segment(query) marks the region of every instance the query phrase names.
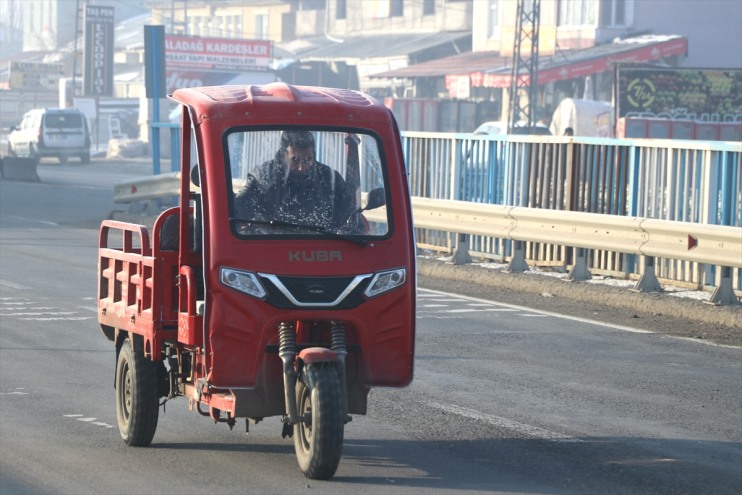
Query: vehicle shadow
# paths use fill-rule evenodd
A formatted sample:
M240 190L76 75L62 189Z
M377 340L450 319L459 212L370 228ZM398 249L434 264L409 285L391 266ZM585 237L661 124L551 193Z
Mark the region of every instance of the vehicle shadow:
M550 440L504 439L405 442L395 441L346 441L343 459L371 470L375 475L350 475L342 464L333 481L357 485L369 484L420 489L449 489L458 491L532 493L628 493L719 494L742 493L742 443L617 437L613 438L579 438L557 441Z
M554 440L492 437L483 439L421 440L386 440L346 438L339 468L334 478L328 482L318 482L330 493L348 493L361 485L388 493L416 493L429 490L448 492L557 494L568 493L717 494L742 493L742 443L733 442L621 437L570 438ZM263 438L257 442L154 442L148 449L201 452L212 451L249 456L259 454L274 456L296 473L293 445L289 438L284 442L270 442Z

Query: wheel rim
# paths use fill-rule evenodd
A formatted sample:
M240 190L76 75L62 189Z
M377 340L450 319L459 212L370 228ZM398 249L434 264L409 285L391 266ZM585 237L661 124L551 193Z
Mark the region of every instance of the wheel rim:
M131 374L129 368L128 363L125 363L121 370L121 382L120 393L121 413L122 419L126 425L129 421L129 420L132 403L132 391Z
M307 387L302 387L299 405L299 415L301 420L298 424L298 431L300 443L303 451L305 452L309 452L311 446L312 436L312 412L311 395Z

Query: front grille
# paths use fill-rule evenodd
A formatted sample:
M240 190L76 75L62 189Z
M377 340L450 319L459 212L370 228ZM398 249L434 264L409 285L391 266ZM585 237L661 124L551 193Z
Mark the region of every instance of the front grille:
M283 308L315 307L320 308L348 309L359 305L362 301L362 293L370 279L371 275L336 277L308 277L278 276L261 273L259 276L264 287L268 293L267 302L276 307Z

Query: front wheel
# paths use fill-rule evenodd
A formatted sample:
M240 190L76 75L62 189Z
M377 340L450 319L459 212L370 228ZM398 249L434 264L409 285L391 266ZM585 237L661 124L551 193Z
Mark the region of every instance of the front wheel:
M159 409L158 399L159 391L157 378L158 374L156 364L146 359L144 355L135 352L130 342L127 338L121 347L117 361L115 385L117 418L120 434L127 444L131 446L146 446L150 444L154 436L157 425Z
M297 384L297 405L299 417L303 420L294 426L294 442L296 455L300 468L306 477L312 479L330 479L335 473L341 457L344 432L344 415L337 364L333 362L324 362L305 366Z

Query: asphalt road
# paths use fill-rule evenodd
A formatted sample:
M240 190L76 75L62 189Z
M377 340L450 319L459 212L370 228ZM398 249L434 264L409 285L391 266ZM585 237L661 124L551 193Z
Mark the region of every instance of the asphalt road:
M39 168L41 183L0 181L0 494L275 493L442 494L479 493L619 493L742 493L742 350L563 317L529 308L420 287L415 381L405 389L376 389L371 393L368 416L355 418L347 427L343 458L336 476L331 482L308 481L298 471L291 442L281 439L277 417L252 427L248 438L240 424L233 431L188 411L182 398L167 403L151 448L127 448L116 429L113 387L114 349L98 330L95 315L97 225L116 206L111 200L112 182L148 172L148 163L94 162L89 165L43 163Z

